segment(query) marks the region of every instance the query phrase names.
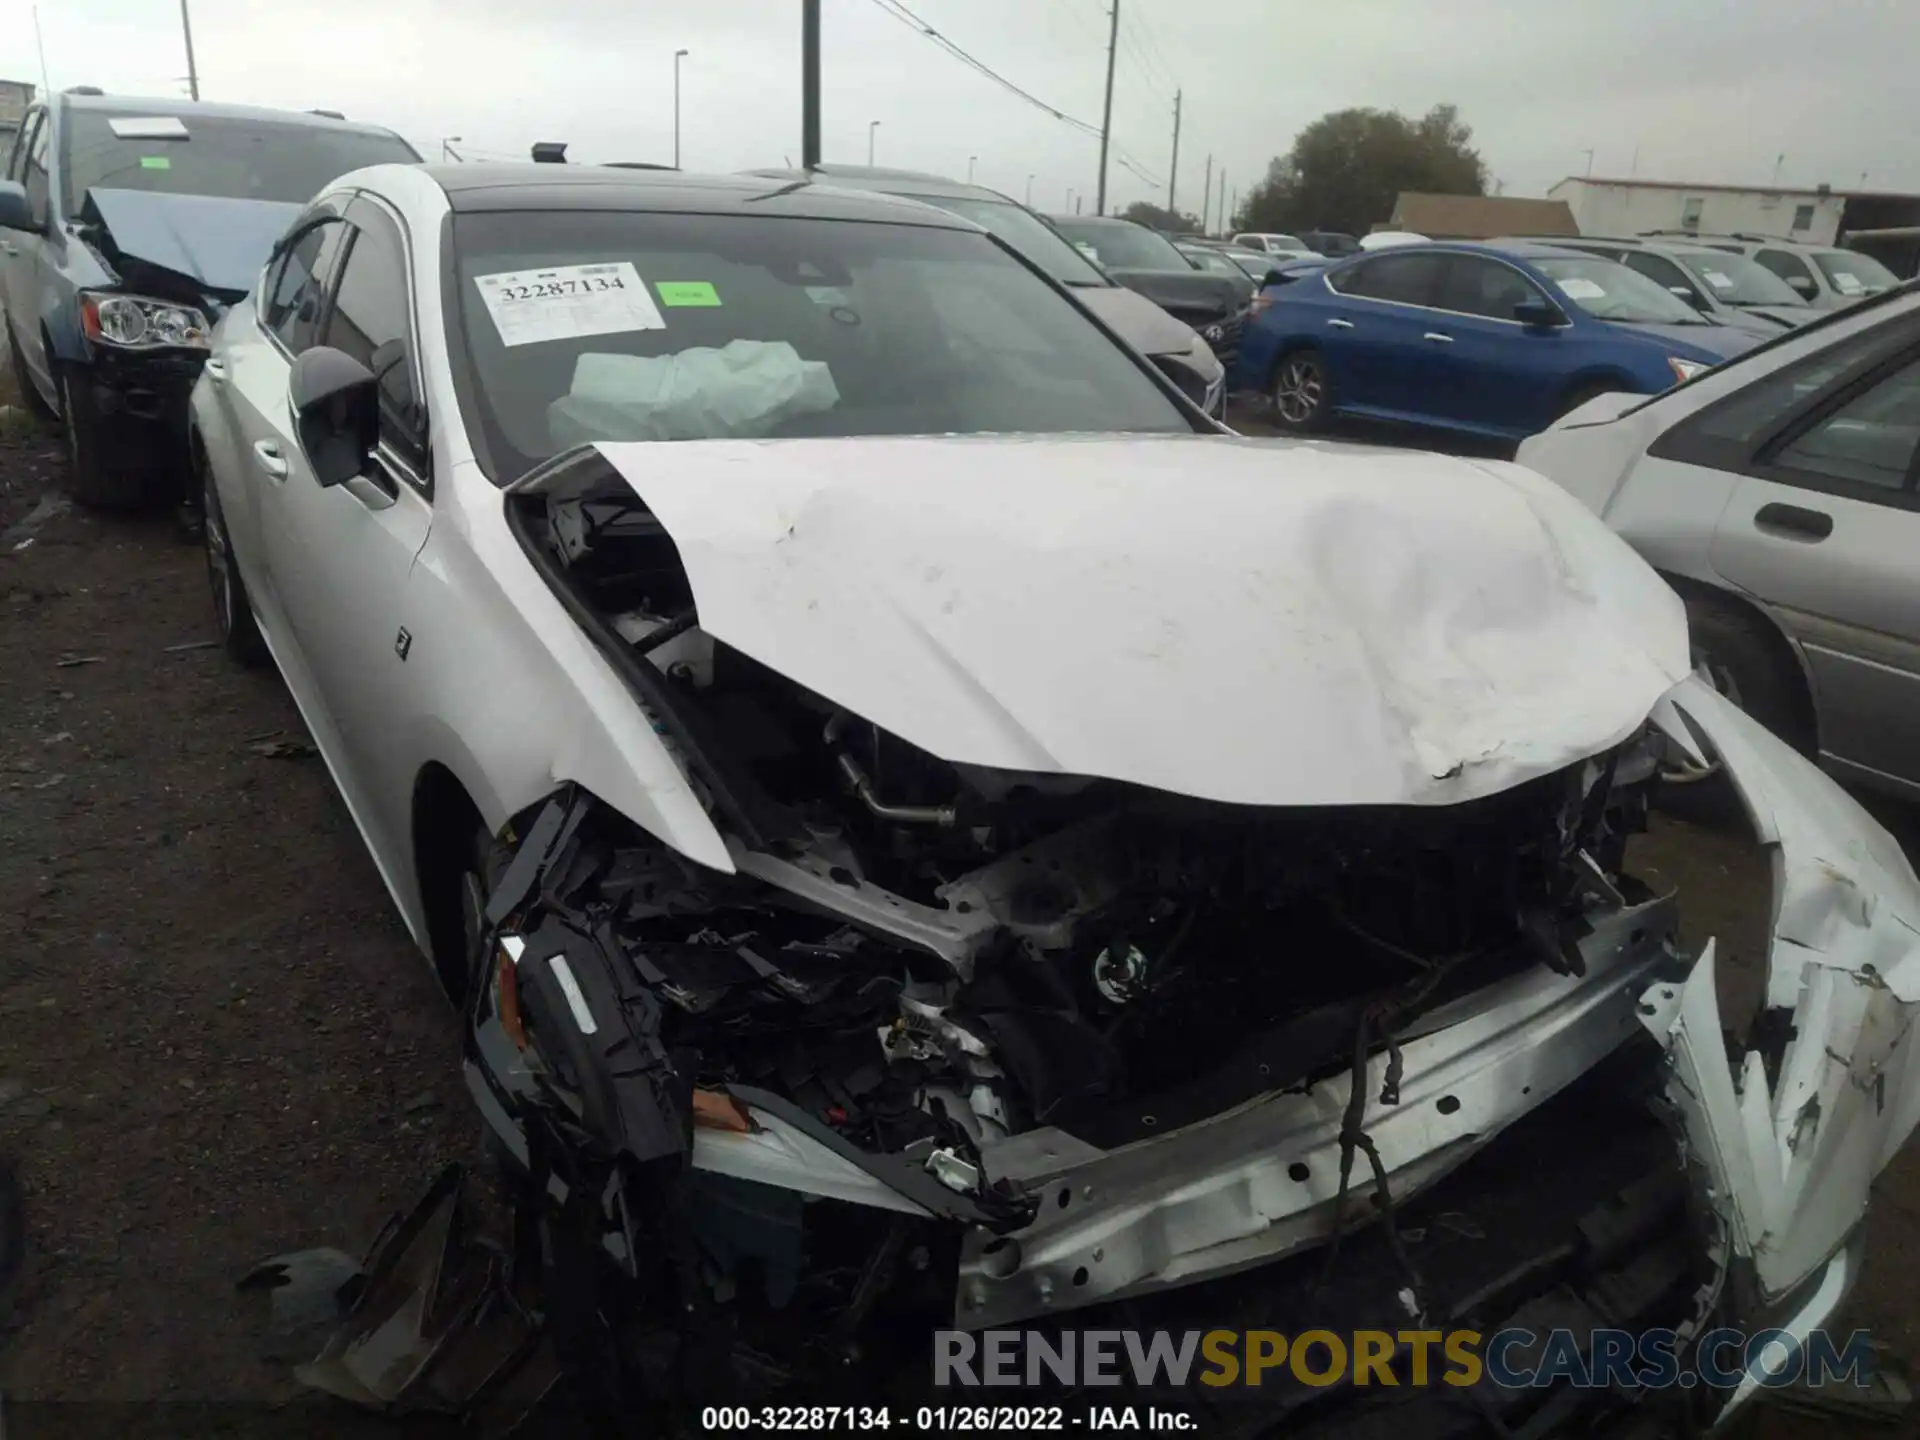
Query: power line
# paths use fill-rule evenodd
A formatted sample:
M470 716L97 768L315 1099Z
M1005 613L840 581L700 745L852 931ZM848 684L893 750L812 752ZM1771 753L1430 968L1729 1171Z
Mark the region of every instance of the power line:
M1167 61L1150 27L1137 10L1130 10L1127 19L1133 24L1136 42L1143 44L1166 78L1166 82L1176 88L1180 87L1180 78Z
M884 12L926 36L949 54L1014 95L1057 119L1089 134L1098 135L1099 128L1069 115L1019 86L979 60L935 29L898 0L872 0Z

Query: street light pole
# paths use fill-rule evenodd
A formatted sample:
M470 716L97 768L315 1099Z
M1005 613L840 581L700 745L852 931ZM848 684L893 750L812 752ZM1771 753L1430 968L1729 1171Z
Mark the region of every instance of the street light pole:
M1025 203L1029 209L1032 205L1032 187L1035 176L1029 173L1026 182Z
M458 161L462 158L450 148L453 143L464 143L463 136L443 136L441 141L442 161L450 160Z
M869 168L873 167L875 159L875 133L881 122L877 120L871 120L869 126L869 141L868 164Z
M969 184L974 183L975 170L975 166L978 156L969 156L968 181Z
M190 89L190 98L197 102L199 98L197 73L191 29L188 0L180 0L180 9L188 70L188 81Z
M1167 208L1170 214L1175 211L1175 190L1179 153L1179 142L1182 99L1181 92L1176 91L1174 105L1172 151L1168 187L1168 197Z
M674 126L673 163L676 170L681 167L681 112L680 61L691 53L686 49L679 49L674 52Z

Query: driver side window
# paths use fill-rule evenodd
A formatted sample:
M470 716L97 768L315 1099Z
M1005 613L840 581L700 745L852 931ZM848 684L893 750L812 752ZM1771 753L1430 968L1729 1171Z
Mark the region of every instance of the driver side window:
M340 220L332 219L320 221L299 236L285 252L272 273L261 312L261 322L294 357L312 345L325 299L327 280L338 252L345 227Z
M32 215L37 224L44 227L48 222L50 187L47 164L51 125L47 111L40 111L34 120L30 136L24 140L25 164L21 179Z

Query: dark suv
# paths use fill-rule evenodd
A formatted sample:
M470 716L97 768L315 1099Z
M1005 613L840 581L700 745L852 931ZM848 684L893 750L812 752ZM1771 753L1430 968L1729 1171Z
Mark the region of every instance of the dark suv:
M212 326L231 304L249 291L272 246L306 201L338 175L370 164L420 160L410 145L388 130L322 114L107 96L85 87L51 96L27 112L0 185L0 295L6 314L10 357L29 407L67 423L74 497L91 506L125 508L147 498L157 479L181 473L189 393L200 371Z

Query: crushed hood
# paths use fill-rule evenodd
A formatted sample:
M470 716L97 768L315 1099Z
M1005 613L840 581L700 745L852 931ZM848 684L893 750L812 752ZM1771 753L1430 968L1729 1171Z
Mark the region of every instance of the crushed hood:
M819 694L952 763L1110 778L1205 799L1269 805L1452 803L1506 788L1605 749L1630 734L1688 666L1681 603L1626 545L1561 489L1517 466L1315 443L1198 437L850 439L599 445L675 539L705 631Z
M88 191L87 206L102 228L110 257L171 271L229 300L249 290L276 241L299 214L302 206L290 203L95 187Z

